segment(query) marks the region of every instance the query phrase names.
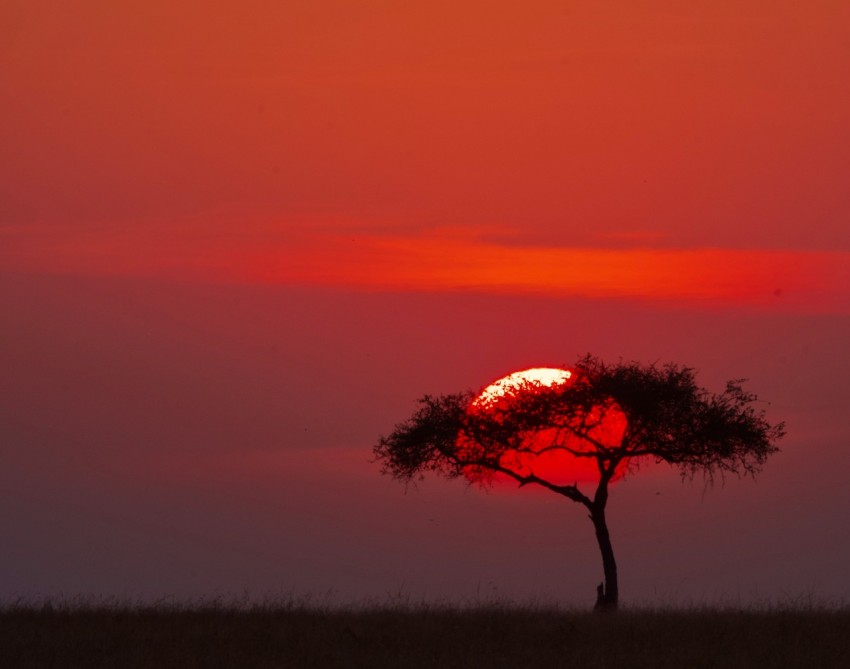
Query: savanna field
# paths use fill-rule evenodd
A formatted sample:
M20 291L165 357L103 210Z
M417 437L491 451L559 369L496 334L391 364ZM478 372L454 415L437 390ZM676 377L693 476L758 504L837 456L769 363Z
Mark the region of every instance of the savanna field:
M411 667L516 667L655 668L845 668L850 665L850 609L805 606L801 608L763 607L748 609L625 609L615 614L507 604L491 604L459 608L434 605L373 605L335 609L280 603L246 607L217 604L140 606L72 604L54 605L7 605L0 613L0 666L11 668L72 667L78 668L123 667Z

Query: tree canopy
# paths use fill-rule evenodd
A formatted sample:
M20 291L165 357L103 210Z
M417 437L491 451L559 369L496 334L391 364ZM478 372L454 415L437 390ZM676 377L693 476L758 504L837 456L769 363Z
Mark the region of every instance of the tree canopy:
M729 381L722 393L713 393L697 385L694 369L671 363L663 365L619 361L610 365L589 354L572 366L569 381L549 385L529 381L507 389L495 399L468 391L454 394L422 397L414 414L380 439L373 450L385 473L406 481L417 480L430 471L448 477L464 476L470 481L487 485L494 476L510 477L520 485L539 485L584 506L590 511L602 552L606 583L600 589L598 604L615 608L618 594L616 571L605 519L609 483L649 460L669 463L688 477L702 472L711 481L716 474L755 475L777 449L776 442L784 435L784 423L770 424L756 395L743 389L743 380ZM572 478L571 468L583 461L595 464L595 492Z

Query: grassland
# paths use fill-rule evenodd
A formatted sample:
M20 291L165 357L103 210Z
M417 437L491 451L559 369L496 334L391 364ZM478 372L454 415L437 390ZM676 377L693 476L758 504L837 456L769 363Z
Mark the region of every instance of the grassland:
M344 609L316 608L298 605L230 606L212 603L193 606L50 605L10 605L0 608L0 667L134 668L139 667L307 667L374 668L545 667L689 669L712 668L850 668L850 608L767 608L747 610L625 610L613 615L548 608L498 604L459 608L440 606L363 606Z

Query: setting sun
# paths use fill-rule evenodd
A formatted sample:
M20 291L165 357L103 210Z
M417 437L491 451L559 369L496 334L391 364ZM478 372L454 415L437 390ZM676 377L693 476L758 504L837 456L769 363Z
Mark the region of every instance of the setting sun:
M557 427L548 427L525 434L520 449L507 449L501 457L501 464L507 468L524 475L532 473L554 483L567 485L580 481L591 482L598 480L599 472L595 458L576 454L586 450L588 445ZM511 373L486 386L471 403L469 410L495 414L515 399L520 399L530 393L564 384L576 378L573 372L563 368L537 367ZM615 443L625 427L624 416L617 410L608 414L595 430L593 436ZM465 449L475 450L479 447L468 436L462 436L460 442ZM479 479L481 472L473 466L465 473L470 480ZM491 479L496 482L514 484L514 480L507 476L497 475Z
M539 384L543 386L551 386L565 382L571 378L572 374L569 370L555 368L533 368L512 373L499 379L486 387L474 401L475 405L483 405L496 400L510 391L518 389L527 384Z

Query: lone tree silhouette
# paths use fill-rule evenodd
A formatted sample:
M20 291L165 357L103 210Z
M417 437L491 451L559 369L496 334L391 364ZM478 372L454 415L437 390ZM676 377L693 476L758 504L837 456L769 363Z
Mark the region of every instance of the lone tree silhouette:
M420 398L418 411L377 442L373 452L384 473L407 482L418 480L428 471L452 478L464 476L471 482L487 486L498 476L515 480L521 486L538 485L587 508L602 556L604 583L597 587L597 609L616 610L619 596L616 563L606 520L609 485L615 479L635 470L644 461L666 462L679 468L684 478L703 473L709 482L727 473L755 476L770 455L778 450L775 444L784 434L784 423L769 424L762 409L754 408L757 396L744 390L740 380L729 381L722 393L714 394L697 385L693 369L672 363L661 366L631 362L608 364L589 354L573 367L568 381L547 385L530 380L502 388L498 397L465 392ZM583 491L574 472L590 461L596 488L592 495Z

